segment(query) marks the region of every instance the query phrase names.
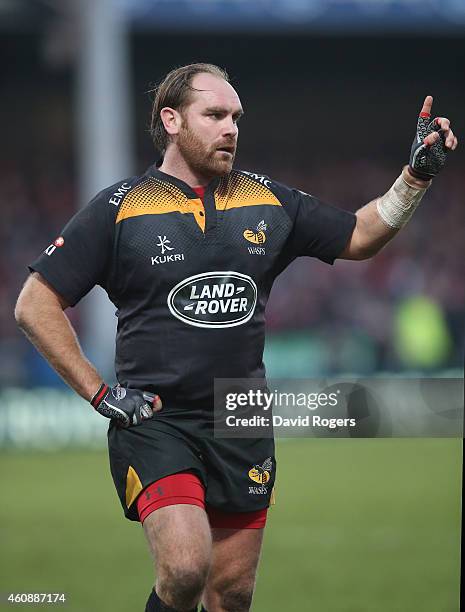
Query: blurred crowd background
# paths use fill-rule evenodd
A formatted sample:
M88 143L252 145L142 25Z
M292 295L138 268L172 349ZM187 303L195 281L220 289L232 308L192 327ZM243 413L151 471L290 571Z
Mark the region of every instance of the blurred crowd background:
M464 136L464 22L451 20L432 34L412 23L412 35L402 27L373 32L367 27L317 31L289 21L269 29L248 27L246 32L218 21L209 28L206 15L192 26L164 28L154 19L148 22L143 11L125 25L129 88L132 167L114 180L142 172L157 157L147 132L151 102L148 90L172 67L196 61L213 62L227 69L247 111L241 123L236 167L265 174L351 211L388 190L408 157L419 109L426 94L434 95L433 113L449 116L460 141ZM465 257L465 174L460 146L432 187L409 225L374 259L364 262L337 261L334 268L308 258L295 261L276 282L267 310L269 374L302 376L325 373L434 372L463 368L465 290L463 268ZM76 62L80 53L79 38L68 3L20 2L1 5L2 96L0 100L3 146L0 151L0 190L2 217L0 233L0 385L26 387L62 385L18 330L13 317L14 303L28 272L26 267L53 241L72 214L83 204L78 145ZM66 312L80 334L85 334L92 312L79 306ZM107 91L100 103L110 110L117 101L113 91ZM109 362L113 359L114 346L104 346Z

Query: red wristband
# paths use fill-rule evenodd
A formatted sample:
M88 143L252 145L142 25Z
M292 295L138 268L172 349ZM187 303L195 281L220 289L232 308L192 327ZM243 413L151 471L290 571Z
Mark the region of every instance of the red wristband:
M102 383L95 395L94 395L90 401L91 405L95 408L97 407L107 392L109 388L109 387L106 383Z

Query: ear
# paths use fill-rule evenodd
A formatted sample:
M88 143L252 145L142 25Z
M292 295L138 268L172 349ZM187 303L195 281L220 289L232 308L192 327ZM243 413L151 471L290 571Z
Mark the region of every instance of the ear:
M160 112L160 116L166 131L169 135L173 135L178 134L181 126L182 121L180 113L174 109L169 107L163 107Z

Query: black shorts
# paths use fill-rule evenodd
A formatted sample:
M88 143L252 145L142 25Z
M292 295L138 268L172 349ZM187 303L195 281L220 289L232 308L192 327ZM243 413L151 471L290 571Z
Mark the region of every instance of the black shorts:
M205 488L205 500L208 505L224 512L250 512L267 508L270 504L270 499L276 476L276 467L273 438L227 439L213 438L213 424L196 411L171 411L163 409L152 418L136 426L121 428L111 421L108 433L108 441L111 472L125 514L128 519L138 521L137 505L135 501L144 488L161 478L184 471L190 471L198 475Z

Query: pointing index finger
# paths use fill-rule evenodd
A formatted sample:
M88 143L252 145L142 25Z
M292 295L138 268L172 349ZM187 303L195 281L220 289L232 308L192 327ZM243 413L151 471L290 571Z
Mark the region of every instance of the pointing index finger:
M423 105L423 106L420 112L420 117L430 118L431 114L432 105L433 101L433 97L431 95L427 95L425 99Z

